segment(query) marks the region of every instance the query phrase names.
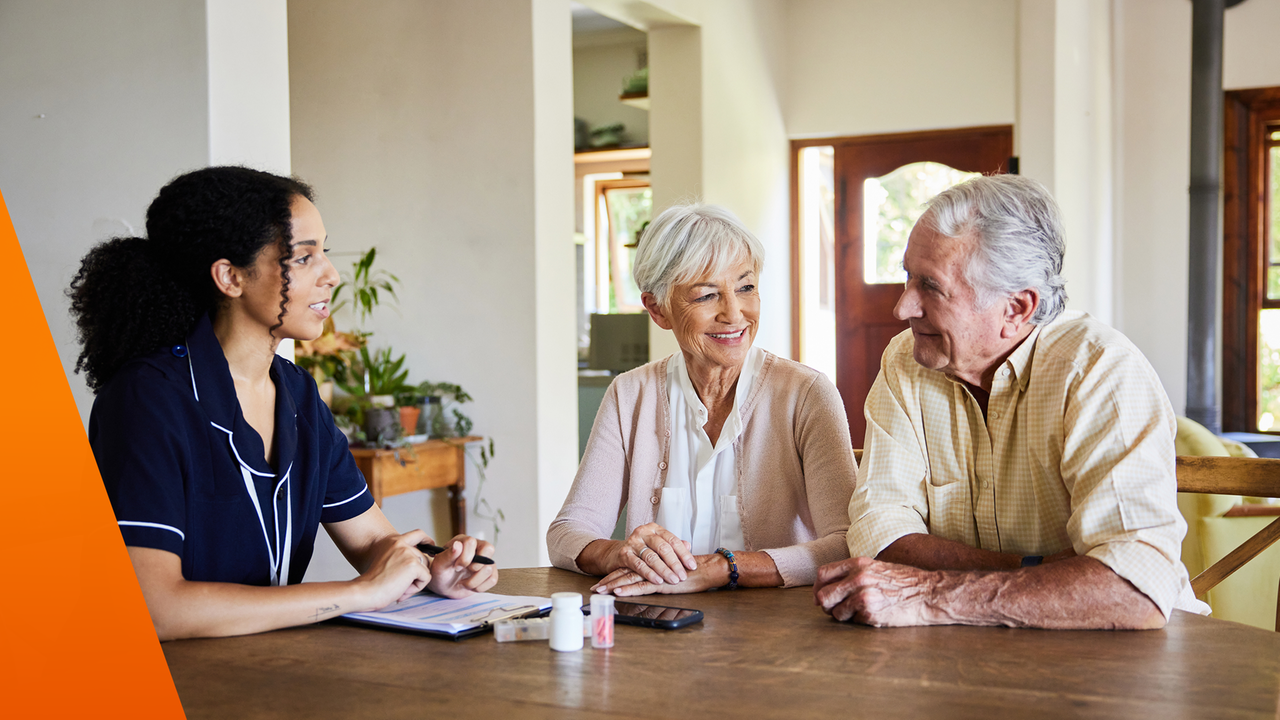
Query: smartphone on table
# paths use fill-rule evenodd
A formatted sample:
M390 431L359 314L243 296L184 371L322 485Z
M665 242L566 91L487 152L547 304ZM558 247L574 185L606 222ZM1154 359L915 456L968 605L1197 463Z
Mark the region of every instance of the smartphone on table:
M620 601L615 601L615 623L671 630L687 626L702 621L703 613L698 610ZM582 607L584 614L589 614L590 608L589 604Z

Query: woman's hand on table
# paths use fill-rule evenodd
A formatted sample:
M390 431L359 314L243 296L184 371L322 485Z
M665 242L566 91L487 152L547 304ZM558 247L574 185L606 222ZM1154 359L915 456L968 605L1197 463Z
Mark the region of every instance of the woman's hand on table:
M698 566L688 571L685 579L675 583L654 583L629 568L620 568L606 576L590 589L597 594L612 594L619 597L624 597L651 594L673 594L696 593L724 586L728 583L728 566L721 555L715 553L694 557Z
M389 535L378 540L371 546L370 561L366 569L354 582L364 585L366 596L366 610L380 609L400 600L405 599L422 590L433 578L424 555L417 548L417 544L432 541L422 530L415 530L408 533Z
M655 523L649 523L636 528L627 539L616 546L608 566L612 575L622 570L629 570L640 578L656 585L675 585L687 581L690 572L697 570L699 564L691 552L689 543L680 539L664 527Z
M496 566L471 562L477 554L492 558L495 549L493 545L466 535L457 535L445 545L445 550L430 560L430 580L426 587L432 592L448 598L459 598L490 589L497 583L498 577Z

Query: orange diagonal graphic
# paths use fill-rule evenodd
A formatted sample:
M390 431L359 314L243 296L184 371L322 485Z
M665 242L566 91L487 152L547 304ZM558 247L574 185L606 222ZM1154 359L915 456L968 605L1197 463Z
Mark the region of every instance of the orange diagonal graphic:
M4 201L0 195L0 286L6 289L7 316L4 349L0 356L0 446L3 450L2 484L8 513L0 526L0 542L5 558L0 610L5 626L0 672L0 717L110 717L183 718L183 713L136 581Z

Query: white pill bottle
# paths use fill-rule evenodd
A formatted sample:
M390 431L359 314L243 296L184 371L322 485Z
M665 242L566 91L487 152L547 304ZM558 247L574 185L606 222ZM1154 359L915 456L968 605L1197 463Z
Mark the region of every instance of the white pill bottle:
M551 595L552 600L550 646L552 650L563 652L580 651L584 645L584 616L581 609L582 597L580 593L566 592L558 592Z

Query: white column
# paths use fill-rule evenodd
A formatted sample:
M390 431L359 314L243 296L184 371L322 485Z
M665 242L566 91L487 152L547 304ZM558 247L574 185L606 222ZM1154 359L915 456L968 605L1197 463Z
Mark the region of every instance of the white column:
M1104 322L1114 322L1113 166L1111 28L1111 4L1109 0L1022 0L1019 6L1018 109L1015 150L1021 160L1021 173L1042 182L1054 195L1061 206L1068 244L1064 265L1070 307L1087 311Z
M648 41L650 69L650 115L651 179L655 214L675 203L701 200L703 171L702 54L701 28L690 25L669 25L650 28ZM650 360L666 357L680 349L673 334L650 323Z
M572 32L569 0L533 0L533 124L535 319L536 395L538 478L538 559L541 564L550 565L545 538L546 529L558 513L571 486L577 468L577 396L575 314L576 261L574 252Z

